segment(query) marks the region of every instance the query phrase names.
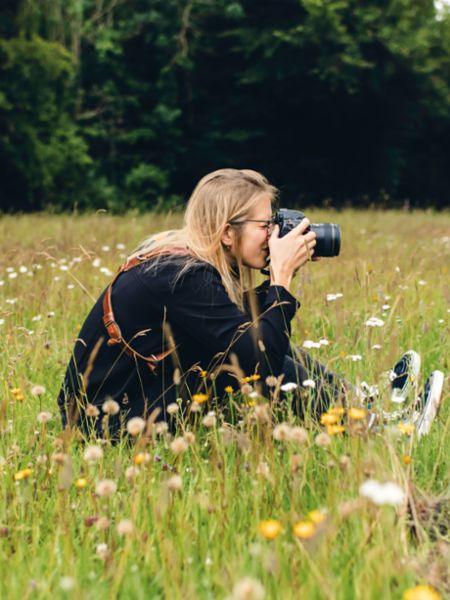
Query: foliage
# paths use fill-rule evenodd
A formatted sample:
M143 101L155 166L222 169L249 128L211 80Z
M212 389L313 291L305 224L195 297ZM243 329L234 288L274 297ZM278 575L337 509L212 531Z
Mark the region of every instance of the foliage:
M283 190L286 201L303 199L310 203L323 201L385 204L407 198L415 204L448 205L450 97L450 19L445 11L438 17L432 0L367 0L272 0L268 1L180 0L24 0L1 7L2 62L16 60L0 70L0 118L3 143L1 161L7 166L8 184L2 203L3 209L37 208L50 204L66 208L74 204L120 210L130 207L145 208L186 196L203 173L222 166L249 167L261 170ZM47 75L37 78L19 66L34 55ZM31 91L39 84L41 101L30 112ZM36 119L52 131L42 143L42 130L36 132ZM148 169L143 190L136 183L143 173L143 164ZM56 165L43 167L49 161L48 152ZM15 122L13 136L6 123ZM25 157L16 157L18 145ZM59 62L59 77L53 71ZM12 80L15 96L9 90Z

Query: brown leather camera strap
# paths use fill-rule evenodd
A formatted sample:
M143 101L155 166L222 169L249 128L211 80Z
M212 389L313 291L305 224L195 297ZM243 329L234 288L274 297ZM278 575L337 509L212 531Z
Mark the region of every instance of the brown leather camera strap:
M192 251L185 247L175 247L170 247L162 248L140 255L133 256L119 268L117 273L105 292L103 300L103 322L109 337L107 344L110 346L115 345L120 345L126 354L130 356L144 361L152 372L156 370L157 363L173 352L172 348L165 351L147 356L141 354L132 348L128 342L123 337L119 326L115 319L112 304L112 287L122 273L126 272L158 256L167 255L178 255L195 256Z

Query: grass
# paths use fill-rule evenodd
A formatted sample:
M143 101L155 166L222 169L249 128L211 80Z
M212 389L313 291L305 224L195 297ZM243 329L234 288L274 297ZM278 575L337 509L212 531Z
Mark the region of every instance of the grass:
M236 427L223 426L219 410L215 427L181 422L175 437L195 433L185 452L175 456L170 434L138 436L135 444L113 446L98 440L104 457L88 464L73 433L61 431L55 400L77 331L92 304L126 254L151 232L178 226L178 215L113 217L103 214L76 217L40 215L0 218L0 334L2 341L0 431L0 593L3 598L75 597L80 598L243 598L374 599L402 598L406 590L428 583L444 598L449 592L450 539L448 498L450 478L448 379L449 365L449 213L353 212L311 212L314 221L339 221L344 236L341 257L307 265L298 275L295 292L303 304L294 321L294 342L326 338L330 343L310 352L349 379L381 386L376 408L388 407L386 372L402 352L412 347L422 356L422 381L434 368L445 371L444 405L430 435L419 440L403 433L394 425L369 436L357 422L346 422L346 435L334 435L322 446L324 428L310 422L298 423L288 411L282 417L291 426L303 426L297 441L275 440L273 434L276 423L255 417L255 408L266 400L234 397L240 419ZM398 483L409 499L399 506L378 506L359 496L359 486L368 478ZM108 478L118 486L109 497L96 494L97 483ZM304 520L308 535L294 536L293 526ZM385 321L382 327L366 327L365 322L373 315ZM47 423L38 422L37 415L45 411L53 414ZM43 395L32 395L36 384L46 387ZM340 292L343 297L327 301L326 295ZM269 531L267 519L276 520Z

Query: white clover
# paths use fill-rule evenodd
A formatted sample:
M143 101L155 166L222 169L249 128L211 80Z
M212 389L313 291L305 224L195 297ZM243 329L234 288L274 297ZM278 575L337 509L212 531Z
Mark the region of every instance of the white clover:
M28 270L26 266L20 266L19 269L20 273L27 273Z
M328 346L330 344L329 340L328 340L324 338L323 338L318 341L320 342L318 342L320 346Z
M8 274L8 277L11 279L13 279L17 278L18 274L16 272L12 272Z
M298 387L297 383L293 382L286 382L286 383L282 385L280 389L285 392L289 392L292 391Z
M305 340L302 345L303 348L307 349L316 348L320 348L321 344L317 342L315 342L311 340Z
M358 354L354 354L356 355L349 355L346 357L348 360L352 360L354 362L360 361L362 360L362 356Z
M373 316L374 317L370 317L365 323L366 326L369 327L380 327L384 326L384 322L383 320Z
M315 381L311 379L306 379L302 381L302 386L308 388L315 389L316 385Z
M108 252L110 251L110 247L107 245L103 245L101 248L102 251L104 252Z
M400 506L405 502L406 495L403 489L397 484L393 482L381 483L374 479L369 479L362 484L359 489L360 495L368 499L375 504L381 506L381 505Z

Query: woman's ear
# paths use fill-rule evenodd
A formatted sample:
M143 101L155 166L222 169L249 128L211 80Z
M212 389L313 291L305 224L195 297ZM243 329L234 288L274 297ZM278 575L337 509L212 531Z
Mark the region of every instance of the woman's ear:
M232 247L234 240L235 236L234 235L234 231L231 225L230 224L226 224L225 228L221 236L221 241L224 246L230 249Z

